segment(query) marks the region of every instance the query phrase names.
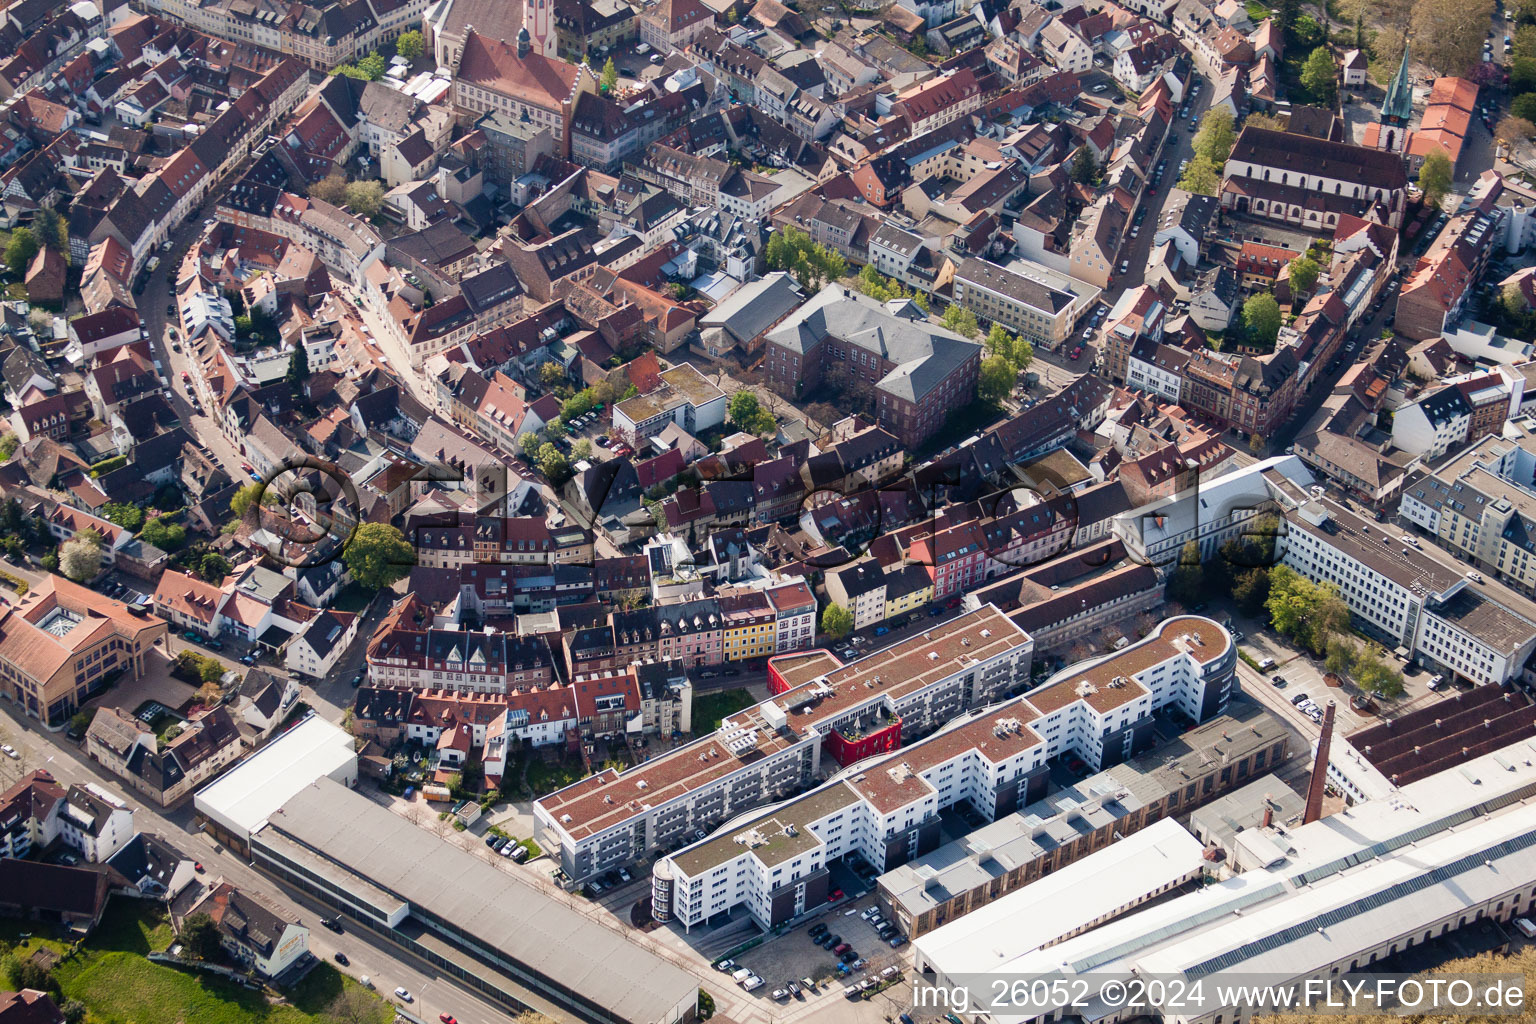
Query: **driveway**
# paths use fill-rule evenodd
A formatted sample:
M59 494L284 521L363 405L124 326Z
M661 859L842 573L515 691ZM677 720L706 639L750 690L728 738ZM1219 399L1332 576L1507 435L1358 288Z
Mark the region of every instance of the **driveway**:
M146 671L137 678L127 678L114 685L105 692L87 703L88 708L110 707L117 708L131 715L144 701L154 700L171 709L178 709L193 696L197 687L171 677L169 661L157 652L148 656Z

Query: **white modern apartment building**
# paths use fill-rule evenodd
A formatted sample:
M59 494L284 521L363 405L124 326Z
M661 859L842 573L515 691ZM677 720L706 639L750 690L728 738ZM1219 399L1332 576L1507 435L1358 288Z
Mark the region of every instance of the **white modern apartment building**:
M1277 456L1213 478L1197 478L1198 485L1115 516L1113 531L1124 544L1131 559L1144 564L1172 567L1186 542L1197 541L1203 559L1214 558L1222 545L1241 536L1247 524L1262 514L1280 514L1298 501L1298 486L1309 487L1315 482L1304 464L1296 456Z
M824 651L792 656L770 668L770 686L778 695L722 721L718 731L621 773L609 769L544 797L534 804L537 837L546 850L558 850L564 872L577 881L656 852L677 849L736 816L801 792L823 778L823 757L841 766L899 747L903 737L928 734L966 711L997 702L1029 681L1033 640L991 605L951 620L846 666Z
M772 928L825 902L830 886L827 864L854 851L878 870L887 870L935 848L940 840L939 811L965 801L990 819L1009 813L1045 795L1049 760L1071 751L1096 769L1120 763L1152 746L1152 711L1169 705L1200 721L1226 709L1237 651L1225 629L1209 618L1186 616L1167 620L1145 638L1113 654L1071 666L1023 696L968 715L924 739L873 762L861 761L830 784L770 809L657 862L653 870L653 911L659 920L675 919L689 928L722 911L744 905L761 925Z
M1502 684L1519 677L1536 648L1536 606L1522 596L1453 561L1449 556L1398 527L1367 521L1324 497L1313 497L1289 513L1282 541L1282 562L1310 580L1334 584L1359 624L1430 668L1478 684Z

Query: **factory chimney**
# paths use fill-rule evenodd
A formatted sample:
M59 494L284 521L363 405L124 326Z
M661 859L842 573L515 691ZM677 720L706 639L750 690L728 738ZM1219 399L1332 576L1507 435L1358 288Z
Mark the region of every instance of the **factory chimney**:
M1303 825L1319 819L1322 815L1322 804L1325 790L1332 735L1335 721L1336 703L1331 699L1326 706L1311 777L1303 820Z

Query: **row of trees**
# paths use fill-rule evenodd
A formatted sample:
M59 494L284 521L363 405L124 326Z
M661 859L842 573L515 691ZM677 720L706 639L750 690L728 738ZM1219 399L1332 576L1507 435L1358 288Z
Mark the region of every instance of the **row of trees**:
M378 81L385 76L389 68L388 60L375 49L353 64L341 65L334 69L331 74L369 81ZM394 49L396 54L414 62L425 53L425 39L420 31L412 30L404 33L395 40Z
M807 233L791 226L786 226L783 230L775 232L765 247L764 256L768 269L776 271L789 271L802 287L811 292L818 291L825 283L842 279L848 272L847 260L841 254L812 241Z
M1019 336L1012 335L1000 324L994 324L984 343L985 355L980 366L979 391L984 399L997 400L1011 393L1020 373L1024 372L1033 360L1033 348L1030 342Z
M1236 140L1236 128L1234 118L1230 110L1223 105L1209 110L1204 114L1201 126L1192 142L1193 155L1180 180L1179 187L1194 193L1215 197L1219 190L1222 170Z
M1275 631L1324 659L1328 671L1351 677L1364 690L1389 698L1403 692L1401 675L1392 668L1379 650L1369 645L1357 646L1350 634L1351 612L1334 584L1313 582L1287 566L1274 564L1280 519L1267 514L1256 518L1243 536L1223 544L1216 558L1203 560L1196 542L1186 543L1168 581L1167 598L1182 603L1201 603L1214 593L1231 593L1240 611L1249 616L1267 615Z
M344 173L337 169L310 188L310 195L334 206L347 206L357 217L366 218L374 216L382 207L385 190L382 182L375 179L348 181Z
M1398 68L1407 40L1412 39L1412 58L1427 65L1438 75L1467 75L1479 69L1483 44L1494 10L1494 0L1338 0L1337 15L1356 28L1357 46L1364 42L1367 19L1378 29L1369 40L1374 75L1383 82ZM1514 9L1527 0L1515 0L1509 5Z
M855 280L855 287L863 293L881 302L885 302L900 299L909 299L926 313L930 307L929 296L924 292L906 288L901 282L880 274L872 264L866 264Z

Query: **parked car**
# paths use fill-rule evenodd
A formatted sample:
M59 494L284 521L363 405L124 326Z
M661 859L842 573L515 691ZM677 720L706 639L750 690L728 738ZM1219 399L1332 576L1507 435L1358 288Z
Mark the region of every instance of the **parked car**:
M1299 693L1290 698L1293 705L1299 706L1310 698L1304 693Z
M338 950L334 955L334 958L336 962L344 966L348 966L350 962L346 954Z
M407 1003L413 1003L414 999L410 992L405 987L397 987L394 991L394 995L398 998Z

